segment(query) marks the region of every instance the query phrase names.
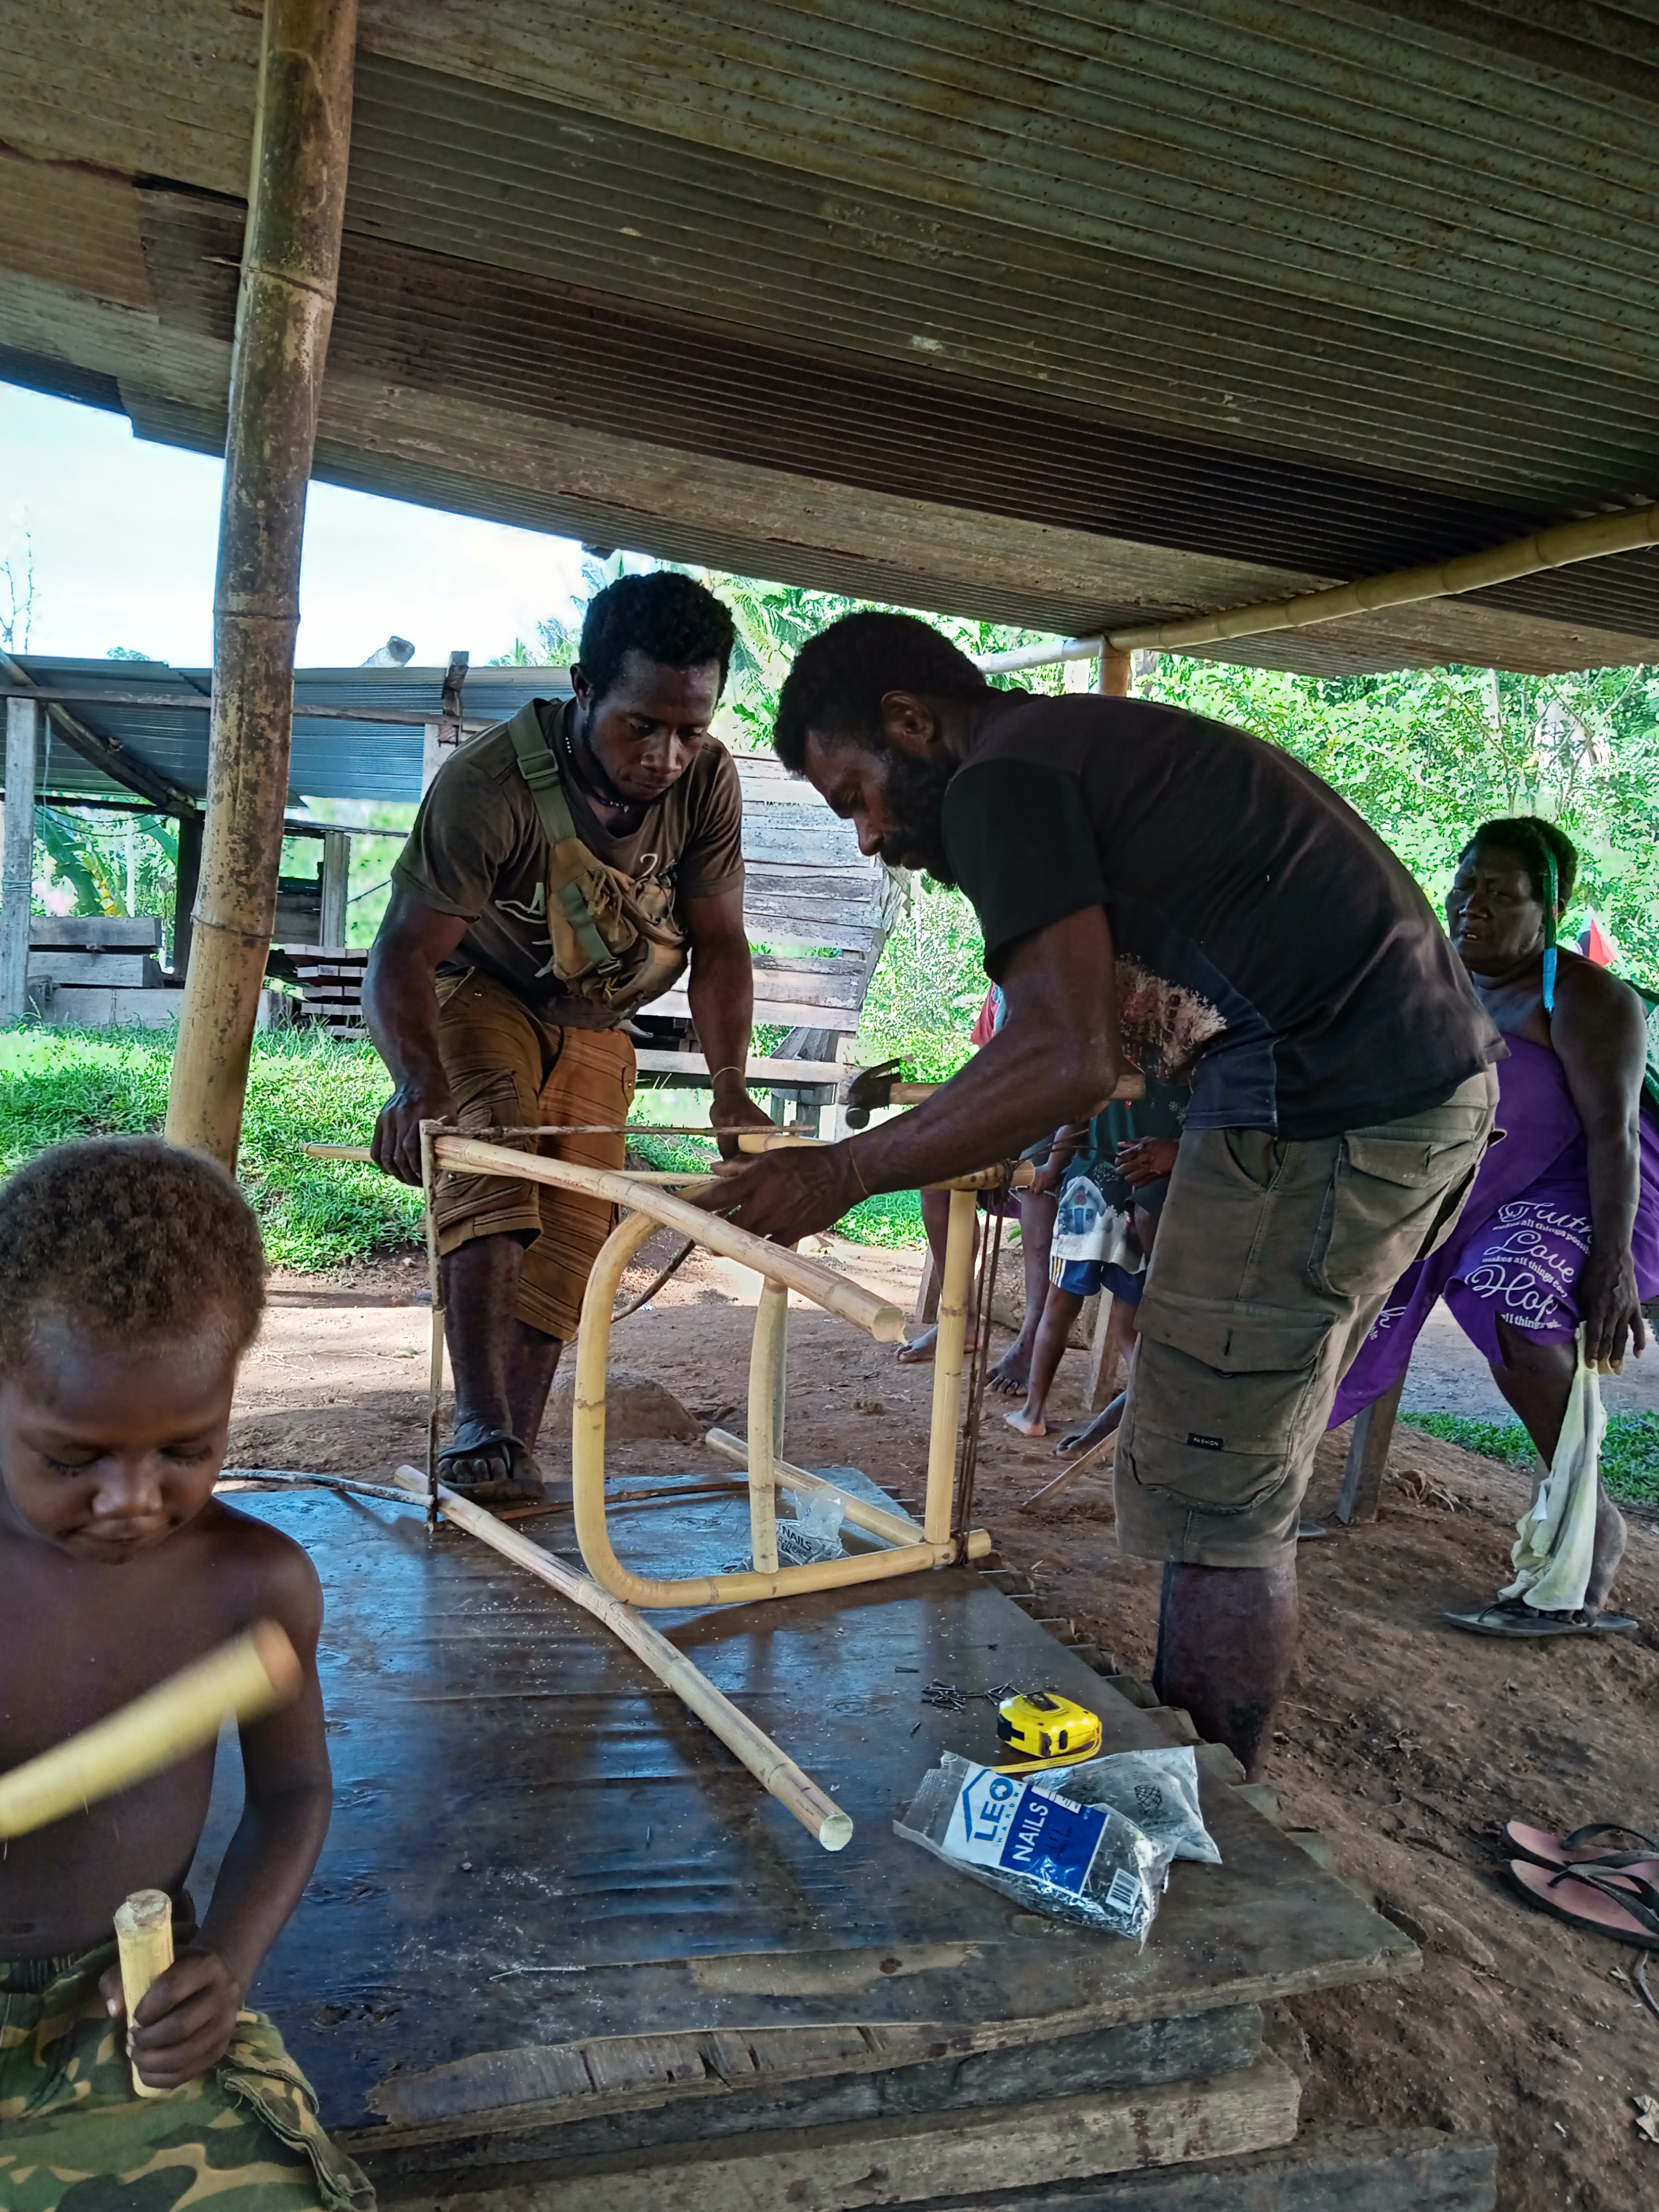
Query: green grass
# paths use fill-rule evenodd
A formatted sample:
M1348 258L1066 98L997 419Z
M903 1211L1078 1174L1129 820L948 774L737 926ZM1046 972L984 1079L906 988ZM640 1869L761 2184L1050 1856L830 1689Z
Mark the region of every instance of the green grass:
M1616 1413L1609 1417L1601 1456L1601 1477L1608 1494L1625 1502L1659 1506L1659 1416L1649 1413ZM1438 1412L1402 1413L1401 1420L1443 1439L1523 1470L1530 1470L1537 1459L1532 1441L1521 1424L1478 1420Z
M248 1086L240 1174L260 1222L270 1264L299 1272L322 1272L411 1243L419 1234L419 1195L363 1164L308 1162L301 1149L305 1142L366 1143L390 1088L386 1070L372 1049L298 1031L256 1038ZM160 1133L165 1115L173 1047L172 1034L23 1028L0 1034L0 1172L9 1172L46 1146L93 1134Z

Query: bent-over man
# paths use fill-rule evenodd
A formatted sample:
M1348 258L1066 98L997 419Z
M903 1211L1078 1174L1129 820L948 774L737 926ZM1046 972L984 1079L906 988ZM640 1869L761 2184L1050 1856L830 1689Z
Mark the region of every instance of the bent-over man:
M1155 1686L1254 1771L1298 1635L1295 1546L1301 1501L1336 1387L1402 1267L1448 1232L1491 1132L1500 1043L1419 887L1348 804L1285 753L1240 731L1147 702L993 690L970 661L921 621L874 614L848 617L802 648L781 695L775 745L859 831L861 849L963 887L981 920L987 969L1007 999L1005 1025L958 1075L921 1108L832 1148L773 1154L732 1171L710 1200L747 1229L787 1242L829 1224L866 1194L912 1188L981 1166L1089 1112L1128 1066L1193 1091L1139 1316L1139 1349L1115 1468L1118 1534L1126 1552L1165 1563Z
M420 1182L420 1122L434 1119L477 1131L546 1126L571 1133L503 1140L594 1166L621 1168L635 1062L623 1018L673 985L690 960L689 1002L713 1079L715 1124L771 1126L744 1089L753 987L743 914L740 786L734 763L708 731L730 663L733 629L728 610L692 578L659 573L619 579L588 605L568 702L529 702L508 722L459 748L433 781L393 873L394 890L364 979L364 1017L397 1086L375 1128L374 1159L404 1182ZM613 1218L607 1203L535 1183L449 1174L439 1179L434 1206L456 1401L453 1438L441 1455L444 1480L463 1494L490 1501L542 1495L532 1453L562 1346L575 1335L586 1278Z

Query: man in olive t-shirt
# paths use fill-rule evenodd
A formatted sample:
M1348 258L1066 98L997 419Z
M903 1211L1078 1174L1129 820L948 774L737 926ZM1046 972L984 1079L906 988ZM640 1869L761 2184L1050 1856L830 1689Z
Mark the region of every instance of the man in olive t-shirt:
M394 890L364 980L365 1019L398 1085L375 1129L374 1159L401 1181L420 1182L420 1123L431 1119L478 1130L547 1126L571 1134L505 1140L595 1166L621 1168L635 1063L622 1014L645 1001L574 970L549 919L550 839L524 769L554 765L576 840L647 911L665 915L689 954L688 997L714 1086L716 1123L771 1126L744 1088L753 985L743 915L740 789L735 765L708 730L727 671L733 631L726 606L690 577L664 573L620 579L587 607L569 702L530 702L510 722L462 746L434 779L393 873ZM611 1224L609 1205L548 1186L448 1174L434 1198L455 1393L454 1435L441 1455L445 1480L463 1494L490 1500L541 1495L532 1455L562 1342L574 1336L588 1273Z

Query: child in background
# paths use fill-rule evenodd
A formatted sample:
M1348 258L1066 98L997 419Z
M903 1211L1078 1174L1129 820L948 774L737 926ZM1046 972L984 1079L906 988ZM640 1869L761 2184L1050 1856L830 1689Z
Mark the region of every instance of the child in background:
M1035 1439L1047 1435L1046 1402L1073 1324L1086 1297L1105 1294L1112 1297L1109 1343L1126 1364L1133 1359L1134 1320L1190 1089L1148 1079L1143 1100L1107 1103L1090 1122L1057 1132L1047 1165L1039 1173L1037 1187L1060 1193L1074 1173L1085 1173L1099 1184L1106 1208L1122 1224L1116 1252L1099 1260L1054 1256L1033 1348L1025 1404L1004 1418L1020 1434ZM1120 1394L1086 1428L1060 1438L1056 1453L1067 1457L1091 1448L1115 1430L1121 1418L1125 1394Z
M286 1535L215 1500L238 1365L262 1318L264 1270L258 1224L231 1178L214 1164L153 1140L110 1139L48 1151L0 1187L0 1771L9 1770L107 1716L263 1617L283 1626L305 1671L298 1698L241 1729L246 1807L199 1929L184 1886L207 1815L216 1757L211 1746L104 1802L9 1842L0 1862L0 2203L10 2212L224 2204L228 2212L369 2212L373 2191L319 2127L313 2094L268 2020L242 2008L247 1989L309 1880L328 1826L331 1792L315 1656L323 1607L311 1561ZM176 1961L125 2021L112 1919L131 1892L162 1889L173 1899ZM133 2095L131 2068L170 2096L143 2101Z

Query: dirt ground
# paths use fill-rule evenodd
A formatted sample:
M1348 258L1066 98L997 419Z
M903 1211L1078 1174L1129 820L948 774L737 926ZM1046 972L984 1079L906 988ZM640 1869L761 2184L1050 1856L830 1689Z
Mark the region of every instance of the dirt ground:
M1421 1976L1303 1999L1280 2009L1274 2044L1305 2077L1304 2118L1474 2130L1498 2142L1502 2212L1626 2212L1659 2201L1659 2148L1637 2133L1635 2097L1659 2094L1659 2029L1626 1978L1638 1955L1528 1911L1506 1883L1502 1824L1516 1817L1558 1832L1595 1820L1623 1820L1659 1833L1659 1538L1651 1522L1636 1522L1616 1597L1644 1624L1635 1638L1519 1645L1467 1637L1443 1626L1441 1613L1492 1595L1528 1491L1524 1477L1403 1427L1397 1434L1380 1522L1301 1547L1304 1641L1276 1734L1270 1773L1291 1826L1322 1831L1342 1869L1421 1945ZM381 1474L423 1451L426 1346L423 1263L388 1261L340 1284L279 1279L268 1324L245 1370L231 1455L240 1465ZM1152 1670L1159 1569L1117 1555L1109 1484L1084 1480L1052 1506L1018 1510L1054 1467L1046 1443L1024 1443L988 1413L975 1516L1060 1613L1139 1677ZM855 1463L896 1493L916 1496L925 1461L930 1370L897 1367L891 1355L805 1304L792 1317L787 1451L800 1464ZM661 1380L705 1423L742 1414L752 1278L702 1255L616 1333L612 1360ZM916 1260L823 1239L818 1254L908 1307ZM643 1441L615 1449L615 1469L715 1468L699 1446ZM1310 1512L1334 1504L1343 1440L1323 1446ZM1061 1417L1075 1407L1085 1356L1068 1353L1051 1407ZM1435 1403L1457 1403L1455 1348L1437 1352ZM568 1443L554 1435L541 1453L546 1475L568 1474Z

